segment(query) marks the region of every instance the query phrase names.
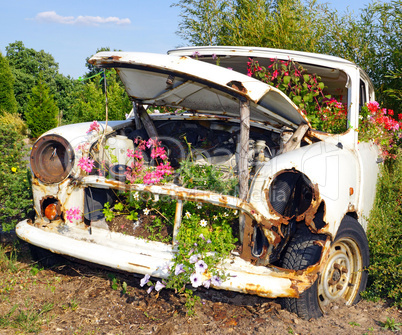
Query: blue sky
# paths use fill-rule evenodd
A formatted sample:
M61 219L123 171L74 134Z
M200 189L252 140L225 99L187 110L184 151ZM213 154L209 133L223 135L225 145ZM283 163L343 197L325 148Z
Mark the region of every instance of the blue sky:
M105 47L126 51L138 51L163 53L178 46L186 45L186 41L181 40L176 33L179 21L179 8L170 6L175 0L111 0L71 0L67 1L51 0L0 0L0 50L5 56L5 48L8 44L21 40L26 47L44 51L51 54L59 64L60 73L77 78L86 72L85 59L95 53L98 48ZM327 3L342 14L347 8L356 14L370 2L370 0L332 0Z

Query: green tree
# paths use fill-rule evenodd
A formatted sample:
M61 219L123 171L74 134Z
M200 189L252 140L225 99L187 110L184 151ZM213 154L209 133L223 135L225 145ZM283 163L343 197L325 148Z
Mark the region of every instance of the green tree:
M31 137L37 137L58 125L58 109L53 97L54 96L50 94L48 86L44 80L42 72L40 71L37 85L32 88L32 93L28 99L27 106L26 119L27 125L31 132Z
M81 122L90 122L94 120L102 121L106 119L106 98L104 92L104 81L103 76L97 76L88 81L81 82L77 90L73 95L74 99L74 103L72 107L73 112L68 122L76 123ZM131 110L132 106L127 94L124 89L120 84L115 70L106 70L106 81L108 104L108 116L109 120L120 120L125 119L125 114Z
M6 48L7 53L6 55L15 78L14 87L14 91L18 104L18 111L25 119L25 113L27 109L27 103L32 89L36 84L40 72L42 72L43 78L47 84L50 92L54 97L58 107L62 113L68 110L71 104L68 96L72 92L74 85L74 79L64 76L58 72L59 68L58 64L54 59L52 55L42 50L40 51L25 47L22 41L18 41L9 44Z
M322 53L341 57L355 62L367 72L375 85L377 98L385 107L401 112L400 99L400 89L402 30L401 18L402 0L394 0L389 3L373 3L362 9L359 16L347 12L341 15L335 10L330 9L326 4L321 4L314 0L278 0L274 1L258 0L228 0L224 1L204 0L181 0L173 5L180 7L182 20L179 24L178 35L194 45L239 45L269 47ZM209 14L204 11L208 8L212 8Z
M222 36L222 24L226 19L226 14L230 4L233 1L227 0L179 0L179 2L172 5L173 6L179 7L183 10L180 14L182 20L179 24L179 29L176 33L185 40L187 40L193 45L218 45Z
M8 63L7 59L0 53L0 115L3 115L4 112L15 113L17 112L17 103L14 94L13 83L14 85L14 78Z

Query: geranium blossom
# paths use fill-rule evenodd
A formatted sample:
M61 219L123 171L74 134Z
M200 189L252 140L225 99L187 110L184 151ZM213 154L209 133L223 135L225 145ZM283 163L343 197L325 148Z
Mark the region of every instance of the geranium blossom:
M88 157L81 157L77 165L82 170L88 173L90 173L92 170L94 166L94 160L93 160Z
M73 220L80 220L81 218L81 212L79 208L77 207L73 207L67 210L66 209L65 215L66 213L66 218L69 222L73 222Z
M101 127L100 129L100 125L97 121L93 121L90 125L89 129L88 129L87 133L89 133L93 131L97 131L96 132L100 131Z

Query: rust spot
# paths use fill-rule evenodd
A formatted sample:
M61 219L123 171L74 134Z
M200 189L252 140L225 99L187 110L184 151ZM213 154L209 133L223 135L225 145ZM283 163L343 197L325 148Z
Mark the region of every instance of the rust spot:
M243 93L247 93L247 89L245 88L241 82L237 81L234 80L227 83L226 85L238 91Z
M150 269L150 267L138 264L128 262L128 264L136 267L140 267L148 269Z

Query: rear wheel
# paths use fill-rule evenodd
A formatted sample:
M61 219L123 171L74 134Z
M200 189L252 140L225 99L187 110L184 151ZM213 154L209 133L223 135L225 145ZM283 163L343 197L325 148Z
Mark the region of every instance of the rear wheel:
M365 270L369 264L369 253L367 237L362 227L354 218L347 216L343 219L331 248L329 257L322 272L312 286L301 294L299 298L287 298L283 299L283 306L290 311L296 313L303 319L317 318L323 315L323 309L330 303L336 301L351 305L359 301L360 297L360 292L365 289L367 281L367 271ZM289 244L282 261L282 267L289 269L302 270L314 264L318 261L321 254L321 247L314 244L314 241L321 239L318 235L312 234L304 230L297 232Z

